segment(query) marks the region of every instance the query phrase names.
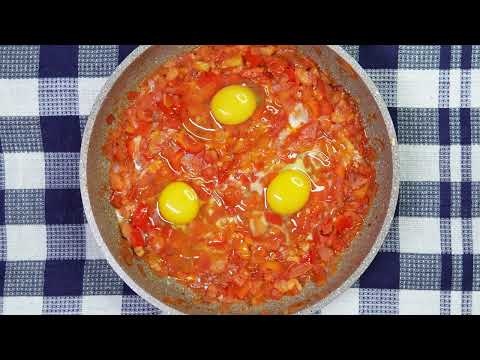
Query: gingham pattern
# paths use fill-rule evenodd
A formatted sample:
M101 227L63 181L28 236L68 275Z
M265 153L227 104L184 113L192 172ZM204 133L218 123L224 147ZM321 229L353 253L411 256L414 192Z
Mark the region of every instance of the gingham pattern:
M388 106L396 128L400 146L401 182L398 208L386 241L371 266L353 287L322 310L321 314L480 314L480 46L349 46L344 47L366 70L377 85ZM79 188L78 166L81 137L89 111L99 90L120 62L135 46L0 46L0 314L157 314L161 313L132 292L111 269L94 242L83 213Z

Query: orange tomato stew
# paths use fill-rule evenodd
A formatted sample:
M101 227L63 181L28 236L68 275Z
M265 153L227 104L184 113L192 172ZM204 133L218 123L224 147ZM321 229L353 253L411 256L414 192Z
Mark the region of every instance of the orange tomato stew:
M368 142L357 105L342 87L337 85L310 59L291 46L202 46L166 62L141 83L136 91L127 93L128 105L115 115L109 115L106 120L111 126L103 151L110 162L110 202L117 212L121 232L134 255L140 258L159 276L170 276L194 291L202 302L228 304L243 301L254 305L299 293L309 280L320 286L334 270L339 258L361 228L376 190L374 161L376 156ZM287 168L305 174L309 182L308 200L295 212L273 210L267 200L268 185ZM218 121L212 110L212 100L219 91L231 85L239 85L255 93L254 111L246 121L234 124ZM179 181L193 188L199 210L191 221L184 223L166 220L159 208L159 197L167 185ZM223 110L244 112L248 97L241 93L226 98ZM296 193L285 188L281 195L294 204ZM276 188L283 189L280 181Z

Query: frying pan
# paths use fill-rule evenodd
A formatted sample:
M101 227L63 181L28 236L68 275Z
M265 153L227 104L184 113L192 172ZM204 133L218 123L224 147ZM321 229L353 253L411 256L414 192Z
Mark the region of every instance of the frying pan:
M206 304L195 301L191 291L170 278L158 278L139 260L132 263L125 258L115 212L108 200L108 162L101 152L109 128L105 118L123 106L127 92L135 89L140 82L166 60L193 49L194 45L149 45L138 47L121 63L109 78L95 101L85 128L81 147L80 168L81 193L85 214L93 235L110 265L132 290L166 314L219 314L221 310L218 304ZM368 267L379 250L386 236L395 211L399 188L399 171L398 148L394 127L386 106L377 88L359 64L339 46L327 45L298 45L299 50L311 58L339 84L343 86L357 101L363 118L367 136L377 152L376 168L378 189L363 228L341 258L336 271L321 288L308 283L299 295L257 305L237 304L228 309L228 314L307 314L316 312L350 287Z

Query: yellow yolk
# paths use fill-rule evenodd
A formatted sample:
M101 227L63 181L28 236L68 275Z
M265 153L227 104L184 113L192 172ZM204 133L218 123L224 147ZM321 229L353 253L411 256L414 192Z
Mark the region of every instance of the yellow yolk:
M285 170L275 177L269 185L267 189L267 202L273 212L283 215L289 215L297 212L306 204L309 198L311 190L311 183L308 177L298 170Z
M163 189L158 199L158 207L161 214L167 221L177 225L182 225L190 222L197 216L200 206L198 197L194 189L184 182L172 182Z
M255 111L257 105L256 102L256 95L250 88L238 85L232 85L223 88L215 94L210 104L211 110L216 120L225 125L234 125L239 124L249 119Z

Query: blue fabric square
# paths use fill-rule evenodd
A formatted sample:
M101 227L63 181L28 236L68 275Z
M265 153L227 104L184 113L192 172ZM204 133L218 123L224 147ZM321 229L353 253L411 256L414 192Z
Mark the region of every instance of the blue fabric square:
M64 224L60 225L47 225L46 229L47 237L47 259L52 260L60 260L83 259L85 258L86 249L85 228L85 224Z
M33 78L38 77L39 69L39 52L40 46L36 45L13 45L15 46L7 45L0 45L0 78L5 79Z
M24 116L6 117L1 116L0 119L0 141L3 152L38 152L42 151L42 137L39 117L28 117Z
M46 296L78 296L82 295L82 283L84 268L84 260L65 260L61 261L53 260L47 260L45 264L45 271L44 294Z
M399 222L398 217L394 217L393 219L389 230L384 241L380 250L382 252L398 252L400 251L399 228Z
M78 115L79 111L78 78L41 78L39 81L39 111L41 116L51 116L74 115Z
M84 224L84 219L83 206L82 204L80 190L78 189L45 189L45 217L47 225L56 224Z
M402 253L400 256L400 289L438 290L441 288L442 274L442 255L436 254L418 254Z
M379 252L371 264L361 277L360 280L360 288L391 289L398 289L400 276L400 263L399 254L397 253Z
M398 124L396 130L398 130L398 142L402 144L438 144L439 140L439 109L397 108L397 120Z
M439 68L441 59L441 55L440 46L436 45L400 45L398 53L398 69L430 70L431 69L435 70Z
M471 214L472 217L480 217L480 182L472 182L471 185Z
M118 60L120 64L133 50L134 50L139 46L137 45L119 45L119 58Z
M427 217L438 217L440 213L440 186L438 182L422 182L404 181L406 182L401 182L400 191L398 202L399 206L399 215L402 216Z
M125 282L123 285L123 295L136 295L136 294Z
M1 141L0 144L0 189L4 189L5 187L5 169L4 158L3 153L1 149Z
M62 188L79 189L79 161L80 155L76 152L47 152L45 155L45 187L49 189L60 189Z
M368 74L377 87L383 99L388 107L395 107L397 104L397 71L392 69L366 69L367 74Z
M79 50L79 61L78 65L79 71L79 77L103 77L111 75L118 63L119 56L118 52L119 52L118 46L114 45L80 45Z
M7 243L6 226L4 225L0 225L0 261L3 261L7 259Z
M460 140L462 145L470 145L471 143L471 127L470 108L461 108L460 111Z
M4 296L43 296L44 274L44 261L7 261L5 271Z
M80 152L81 140L79 120L79 116L41 116L41 127L43 142L43 147L45 152Z
M443 218L449 218L450 216L451 192L451 183L449 182L440 182L440 217Z
M4 293L5 275L5 270L6 266L5 261L0 261L0 297L2 297Z
M449 111L448 109L440 108L439 111L439 141L440 145L449 145L450 143L450 136L449 115Z
M359 62L364 68L371 69L396 69L398 65L398 45L387 46L385 45L360 45L359 50Z
M83 295L87 296L90 295L120 295L124 292L123 286L123 282L119 276L115 272L106 260L101 259L97 260L86 260L84 269L83 286Z
M81 313L82 301L82 296L44 296L43 303L42 314L55 315L62 315L66 314L70 315L79 314Z
M461 67L463 69L470 69L472 64L472 45L463 45L462 48Z
M452 255L450 254L442 254L441 259L442 264L441 283L441 290L451 290L452 286Z
M40 54L39 77L78 77L78 46L72 45L44 45L40 47Z
M382 315L387 314L391 315L398 314L399 308L399 292L395 289L359 289L359 313L367 315Z
M449 69L450 68L451 58L451 46L447 45L442 45L440 48L440 69L445 70Z
M4 202L5 206L5 224L45 224L45 199L44 190L40 189L11 189L5 191L5 197Z
M388 110L394 126L397 136L398 138L398 121L397 112L397 108L393 107L388 107Z
M3 190L0 190L0 205L1 203L0 210L0 225L5 225L5 205L4 207L5 201L5 190L1 189Z
M473 255L471 254L464 254L463 257L463 275L462 290L465 291L472 291L473 275Z
M162 311L158 309L137 295L124 295L122 298L122 304L121 315L161 315Z

